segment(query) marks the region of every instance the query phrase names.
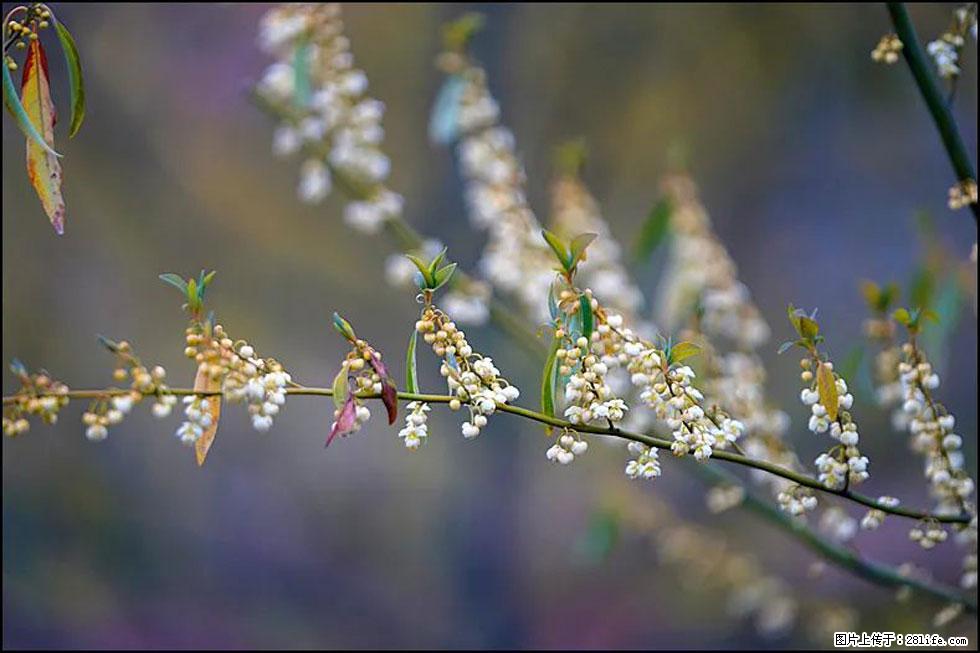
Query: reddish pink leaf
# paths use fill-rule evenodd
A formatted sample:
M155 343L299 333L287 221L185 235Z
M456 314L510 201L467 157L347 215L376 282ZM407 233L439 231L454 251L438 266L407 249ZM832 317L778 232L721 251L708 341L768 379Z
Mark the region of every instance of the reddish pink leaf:
M349 395L342 408L325 443L325 447L329 445L337 435L345 436L352 431L356 420L356 406L353 394Z

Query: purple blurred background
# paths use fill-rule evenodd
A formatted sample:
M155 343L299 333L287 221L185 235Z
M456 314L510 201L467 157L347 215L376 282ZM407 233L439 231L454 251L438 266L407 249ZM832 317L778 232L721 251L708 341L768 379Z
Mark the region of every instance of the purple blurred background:
M708 515L701 487L668 459L657 483L633 486L622 474L623 449L597 446L568 469L548 464L540 428L500 415L476 442L462 441L455 416L434 409L429 444L417 455L408 454L381 420L326 451L322 448L332 408L328 402L293 398L268 435L254 432L241 409L227 408L215 446L203 470L172 436L178 421L156 422L139 410L99 445L86 442L73 403L56 427L35 426L27 437L3 441L3 643L5 647L646 647L830 646L802 620L790 631L768 638L726 610L726 597L661 560L644 534L620 525L614 546L600 556L580 555L602 504L620 491L666 503L683 520L704 524L734 548L752 553L802 599L846 606L859 629L929 632L931 613L892 601L891 593L829 568L814 578L810 551L745 511ZM883 5L601 5L480 5L488 24L474 44L527 165L531 205L545 218L552 147L570 136L587 138L592 154L585 175L618 239L630 242L654 200L672 150L684 149L715 224L776 335L766 354L773 396L793 417L794 440L809 458L821 447L805 430L793 356L776 357L775 346L789 334L784 305L818 306L831 351L841 358L861 340L861 278L907 283L922 263L922 239L913 215L926 210L949 256L965 260L977 236L969 214L944 207L952 171L906 67L874 65L868 54L889 25ZM296 163L270 156L271 123L247 101L247 90L269 61L254 45L262 5L54 4L78 42L86 72L89 112L81 134L63 145L68 217L66 236L55 238L25 178L22 138L10 119L3 126L3 359L19 358L80 388L111 384L112 361L94 335L130 340L145 360L166 365L173 385L189 384L194 371L181 355L184 321L175 292L156 281L160 272L219 271L208 301L228 328L283 362L302 383L328 385L345 351L326 320L337 309L396 363L415 319L413 296L385 285L382 268L388 247L345 228L339 199L311 208L295 200ZM406 195L408 220L448 243L452 258L471 268L483 243L468 225L452 154L427 142L427 114L442 78L433 65L441 24L472 5L345 5L345 18L357 62L386 106L386 149L393 161L392 188ZM868 396L855 407L873 472L866 491L926 505L919 463ZM957 418L976 475L976 321L971 298L941 350L942 398ZM961 559L950 543L928 554L906 539L907 524L894 519L857 542L868 556L895 564L912 560L953 582ZM469 333L534 405L539 369L503 336L486 327ZM970 41L955 112L976 161L976 44ZM923 39L944 30L955 4L910 7ZM51 55L55 100L64 107L62 62ZM657 271L650 265L639 274L652 297ZM435 367L427 366L422 387L439 388ZM976 620L955 626L976 640ZM17 389L5 373L4 394Z

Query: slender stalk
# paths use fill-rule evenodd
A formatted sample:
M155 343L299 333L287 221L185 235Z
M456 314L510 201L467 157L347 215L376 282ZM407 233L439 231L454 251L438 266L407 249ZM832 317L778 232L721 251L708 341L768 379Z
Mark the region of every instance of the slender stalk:
M878 585L897 588L905 587L944 601L962 604L967 611L976 615L977 609L976 600L949 586L904 575L891 567L863 558L856 552L840 546L835 542L807 528L804 522L793 518L746 489L742 505L771 522L781 524L784 530L815 552L857 575ZM729 484L738 481L737 477L716 468L696 464L697 474L712 484Z
M944 146L957 178L961 182L968 180L977 181L974 168L954 118L933 73L904 3L898 2L888 2L887 6L895 31L902 44L902 52L924 101L939 132ZM972 203L970 207L976 223L980 214L980 208L977 203Z
M712 453L711 460L719 460L762 471L790 480L800 485L845 499L890 514L918 520L932 520L937 522L953 524L967 524L971 518L966 514L955 515L936 514L902 507L884 505L872 498L849 490L833 490L825 487L816 479L783 467L736 453L719 450ZM562 419L511 404L498 404L497 410L558 428L565 428L582 433L615 437L638 442L648 446L667 451L671 449L672 441L651 435L608 427L570 423ZM48 393L49 396L66 396L70 398L90 399L131 393L127 389L96 389L92 390L73 390L63 394ZM398 399L404 401L422 401L430 403L445 404L455 397L448 395L442 395L398 392ZM333 396L332 388L297 386L286 388L285 392L290 395L305 396ZM204 392L186 388L168 389L169 394L180 396L220 396L222 391ZM21 396L3 396L3 405L11 405L17 402ZM364 393L357 396L363 399L379 399L380 393ZM46 396L42 393L34 396Z

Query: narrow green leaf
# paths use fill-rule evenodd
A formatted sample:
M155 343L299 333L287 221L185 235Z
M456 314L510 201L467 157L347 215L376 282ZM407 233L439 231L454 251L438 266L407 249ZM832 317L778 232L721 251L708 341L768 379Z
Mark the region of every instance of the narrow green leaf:
M582 327L582 334L585 338L590 339L594 328L594 318L590 299L584 295L580 295L580 307Z
M459 123L458 118L460 110L462 97L468 85L462 75L455 74L447 77L438 95L431 114L429 125L429 138L434 144L445 145L456 140L459 130Z
M168 284L176 288L185 296L187 295L187 282L177 274L169 273L166 273L159 275L159 279Z
M46 142L30 119L18 95L6 63L3 64L3 95L5 105L26 137L36 143L49 153L57 157L63 156L58 153Z
M554 282L549 286L548 301L549 315L554 322L559 316L560 310L555 295L555 291Z
M69 137L74 137L79 130L85 117L86 103L84 83L80 59L74 39L64 24L55 18L54 24L65 59L70 91L70 103L71 117L69 129Z
M810 317L804 315L799 317L799 328L801 336L807 339L814 339L819 333L819 326L817 322Z
M351 342L357 341L356 335L350 323L342 317L336 312L334 312L332 321L335 329L345 338Z
M433 279L435 279L435 273L444 260L447 253L447 248L444 247L430 262L427 269L428 269L429 276Z
M451 278L457 267L457 263L452 263L436 271L434 275L434 284L431 290L435 290L446 284Z
M310 42L304 39L299 43L295 49L293 61L294 85L294 101L297 107L306 108L309 104L311 93L310 70Z
M912 325L913 320L911 315L909 311L905 308L899 308L893 312L892 317L898 322L907 327Z
M187 280L186 293L189 308L193 311L199 309L201 304L198 292L198 286L197 282L193 277Z
M779 346L777 353L780 355L784 353L797 344L797 341L785 341Z
M112 353L118 353L119 349L119 344L116 342L102 335L97 334L97 339L106 349Z
M586 250L591 243L599 236L593 233L584 233L575 237L571 242L569 248L569 268L575 268L585 257Z
M332 386L333 397L332 398L336 408L340 409L343 405L347 398L349 393L349 379L347 365L342 365L340 370L334 379Z
M647 260L660 245L669 232L670 220L673 209L668 198L664 197L654 204L647 217L636 240L636 245L634 249L634 256L637 263Z
M418 333L414 328L408 344L406 356L406 391L410 393L418 393L417 362L416 352L417 338Z
M541 387L541 405L542 413L551 417L555 417L555 376L557 356L556 355L560 345L560 340L557 338L553 338L542 374ZM546 432L551 433L551 427L546 425Z
M428 264L419 257L409 254L404 254L418 269L424 281L425 287L430 287L434 285L434 281L429 274L428 268Z
M570 268L570 260L567 249L562 241L559 237L547 230L542 230L542 235L555 254L562 266L567 272Z

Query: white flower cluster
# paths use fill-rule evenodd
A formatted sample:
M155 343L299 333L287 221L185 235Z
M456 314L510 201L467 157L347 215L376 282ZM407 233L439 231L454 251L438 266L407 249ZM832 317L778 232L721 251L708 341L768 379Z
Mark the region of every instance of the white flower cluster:
M744 424L713 408L710 413L705 411L702 404L704 397L700 390L693 385L694 371L688 365L668 364L664 352L641 341L626 344L626 352L630 357L628 367L633 385L642 389L641 399L653 409L658 419L665 421L673 435L672 451L676 457L692 453L698 461L708 460L715 449L723 449L738 440L744 430Z
M2 419L3 434L8 437L22 435L30 430L30 424L26 416L39 416L46 424L56 424L60 410L68 404L68 386L53 379L45 372L31 374L20 362L15 360L11 365L11 371L20 379L21 387L10 404L4 405Z
M211 402L220 402L220 397L203 397L195 395L184 397L186 419L178 428L175 435L183 444L192 445L213 425L212 407Z
M826 487L833 490L842 490L850 483L858 484L868 478L868 458L860 454L858 429L849 412L853 404L853 395L849 393L846 381L834 373L832 363L819 361L815 363L808 358L803 358L800 364L805 368L801 376L811 384L802 390L800 396L802 403L811 408L811 416L808 423L809 430L817 434L827 433L841 444L819 455L815 461L818 472L818 480ZM834 378L834 389L837 395L837 415L832 419L827 407L822 403L812 373L809 368L812 364L826 366Z
M978 203L978 187L976 181L971 179L966 179L958 182L951 187L948 192L948 207L952 210L956 210Z
M405 447L412 450L417 450L428 437L427 418L427 414L430 410L429 403L413 401L406 405L407 412L406 417L405 427L400 430L398 436L404 440Z
M575 457L583 455L588 450L588 443L575 435L570 431L566 430L546 452L547 459L558 463L562 465L567 465L574 461Z
M925 458L925 474L930 486L931 494L937 502L937 510L947 514L958 514L975 491L974 482L965 471L965 458L961 450L963 441L961 436L954 432L955 420L932 396L931 392L939 387L940 378L919 348L908 343L902 347L906 357L898 366L903 392L902 409L906 416L913 449Z
M858 532L858 521L852 517L842 508L837 506L833 506L824 510L820 518L819 525L820 530L831 539L837 542L842 543L852 540Z
M348 39L344 36L339 5L335 3L295 3L278 5L263 17L260 27L260 43L264 50L278 59L266 71L257 88L262 98L292 118L276 130L273 151L282 156L302 150L309 156L302 166L298 194L303 201L313 203L322 201L331 192L334 175L342 177L346 185L356 187L361 198L346 205L344 217L350 226L368 233L376 233L387 220L401 216L404 199L384 186L390 171L390 161L380 148L384 133L382 122L384 103L366 96L368 81L364 72L354 67Z
M875 530L881 526L885 519L887 513L882 510L872 508L861 518L860 525L863 530ZM894 508L901 504L897 498L889 496L880 496L877 500L879 505L890 508Z
M933 59L940 77L947 79L952 79L958 77L961 71L958 64L959 50L964 44L963 37L953 34L945 33L938 39L931 41L927 46L927 52Z
M777 496L777 500L782 510L793 516L799 516L814 510L818 506L818 501L810 489L797 485L793 485L780 492Z
M499 107L488 91L485 70L455 52L452 56L443 55L440 60L453 83L462 84L452 116L455 122L453 131L459 138L457 152L466 186L466 195L471 222L478 228L487 230L487 243L479 264L482 275L493 285L518 296L527 312L537 319L547 319L544 301L553 277L553 257L540 233L541 227L526 199L524 169L517 156L512 131L497 125Z
M771 331L752 301L747 287L737 279L737 267L724 246L713 232L708 214L699 199L695 185L688 177L674 176L665 180L664 187L671 206L670 226L673 239L669 262L658 290L659 298L657 306L663 307L662 322L667 330L676 330L682 318L688 314L692 306L699 305L702 311L701 329L711 337L722 337L735 343L743 350L753 350L768 340Z
M617 425L624 419L628 407L623 400L615 396L606 379L610 365L619 365L618 356L608 354L615 332L605 324L606 328L596 329L591 335L591 339L580 335L573 344L562 328L556 331L555 337L567 341L555 351L560 376L568 378L564 391L564 399L569 404L564 411L565 417L573 424L587 424L596 420ZM609 316L620 323L618 315Z
M927 51L934 61L940 76L945 79L955 79L962 73L959 64L959 55L965 45L967 33L972 35L975 41L977 37L977 14L976 3L967 3L955 10L951 27L937 39L930 42L927 46Z
M968 514L973 519L959 534L968 551L963 560L963 573L960 580L962 586L971 589L977 586L977 515L974 500L975 482L965 470L965 458L961 450L963 438L954 432L955 418L931 395L940 385L939 377L921 349L909 342L902 346L903 359L897 367L903 390L902 410L905 414L913 450L922 455L925 461L925 475L930 487L930 493L937 502L936 511L941 514ZM927 523L923 527L912 529L909 534L910 538L928 549L945 540L947 534L939 524Z
M488 416L494 413L498 405L514 401L520 394L518 389L503 378L491 359L474 351L467 341L464 332L439 309L428 304L424 309L421 318L416 324L416 329L442 361L440 372L446 379L449 392L454 398L449 405L451 409L458 410L465 404L469 407L470 419L462 424L461 430L464 437L470 439L477 437L486 425Z
M247 404L253 428L264 433L272 427L274 417L280 412L286 401L286 389L292 378L275 359L259 357L252 346L243 340L234 341L226 332L222 325L218 324L209 331L200 324L187 328L185 355L198 361L198 379L209 381L208 386L220 390L229 402L243 402Z
M657 477L661 475L661 469L659 461L658 450L639 442L631 441L628 445L628 451L631 457L627 462L625 469L625 473L629 478L634 479L642 478L648 480Z
M872 60L878 63L892 64L896 63L903 48L903 44L896 34L885 34L879 41L871 54Z
M264 432L270 430L274 418L280 411L286 400L286 387L291 380L290 375L281 368L251 377L245 387L245 398L248 404L248 409L253 427L258 431Z
M587 258L579 264L577 278L595 290L596 294L605 298L610 307L632 322L636 320L643 304L643 293L635 284L622 262L622 248L612 235L607 223L602 216L597 202L577 175L566 174L558 177L552 185L552 205L551 230L568 241L580 234L589 233L597 234L598 238L589 246Z

